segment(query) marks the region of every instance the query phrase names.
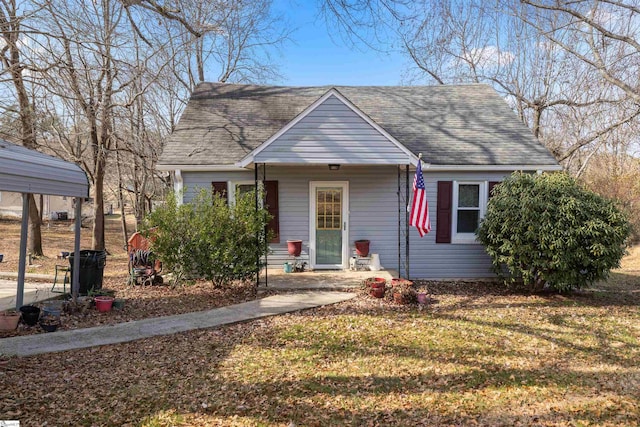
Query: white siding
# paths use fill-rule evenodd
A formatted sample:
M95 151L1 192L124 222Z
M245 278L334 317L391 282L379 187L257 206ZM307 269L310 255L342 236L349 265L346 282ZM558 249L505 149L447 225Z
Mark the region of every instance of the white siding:
M384 164L389 165L404 164L408 162L409 156L396 145L336 97L332 95L254 157L256 163L274 163L297 164L303 163L320 164L336 163L341 164Z
M382 267L398 270L398 227L397 168L393 166L352 167L344 166L338 171L329 171L327 167L284 167L268 166L265 179L278 181L281 244L271 246L285 247L287 239L303 239L303 250L308 253L309 233L309 181L348 181L350 197L349 240L352 250L355 240L367 239L371 241L371 252L380 254ZM478 278L493 277L489 258L480 244L435 244L437 187L437 180L500 181L507 173L475 173L453 172L430 173L426 168L425 177L433 231L421 239L414 227L410 229L410 277L431 279L448 278ZM189 200L197 187L211 188L211 181L253 180L253 172L182 172L186 188L185 201ZM410 184L414 178L411 172ZM404 184L404 167L402 178Z

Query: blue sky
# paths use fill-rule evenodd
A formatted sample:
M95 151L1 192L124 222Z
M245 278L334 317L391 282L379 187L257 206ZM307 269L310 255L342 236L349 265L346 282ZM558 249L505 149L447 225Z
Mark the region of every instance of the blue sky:
M282 55L277 61L285 80L277 83L295 86L335 85L397 85L401 83L402 72L406 67L404 58L400 54L389 55L362 48L351 47L337 34L332 37L323 19L318 16L318 2L306 0L274 0L273 8L276 13L282 13L295 29L290 36L291 40L281 49Z

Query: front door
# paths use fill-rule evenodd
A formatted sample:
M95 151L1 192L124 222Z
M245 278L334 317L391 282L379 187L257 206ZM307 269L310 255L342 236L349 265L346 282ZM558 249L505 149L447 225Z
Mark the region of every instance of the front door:
M311 234L310 239L311 267L318 269L340 269L347 268L348 260L348 182L340 181L326 181L324 182L311 182L310 189L310 228Z

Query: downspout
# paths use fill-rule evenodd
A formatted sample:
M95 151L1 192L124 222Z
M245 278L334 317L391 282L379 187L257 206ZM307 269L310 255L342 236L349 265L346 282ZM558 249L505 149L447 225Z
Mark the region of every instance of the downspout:
M180 169L176 169L174 172L174 191L176 199L177 206L179 206L183 204L184 195L183 197L184 184Z
M26 268L27 236L28 231L29 209L29 197L28 193L22 193L23 204L22 209L21 234L20 241L19 263L18 270L17 290L16 299L16 311L23 305L24 295L24 285Z

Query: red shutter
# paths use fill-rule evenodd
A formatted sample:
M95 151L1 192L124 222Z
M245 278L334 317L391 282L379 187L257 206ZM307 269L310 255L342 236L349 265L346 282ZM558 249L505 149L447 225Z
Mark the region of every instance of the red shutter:
M212 189L214 194L219 194L224 200L228 202L227 185L227 181L222 181L224 182L212 182Z
M451 243L452 213L452 199L453 181L438 181L437 186L438 190L437 197L437 212L436 223L437 227L436 234L436 243Z
M272 217L268 225L268 229L273 232L273 238L270 243L280 243L279 228L279 215L278 192L278 181L264 181L265 194L265 206Z
M489 182L488 185L488 198L490 199L492 196L493 188L497 185L501 183L499 182Z

